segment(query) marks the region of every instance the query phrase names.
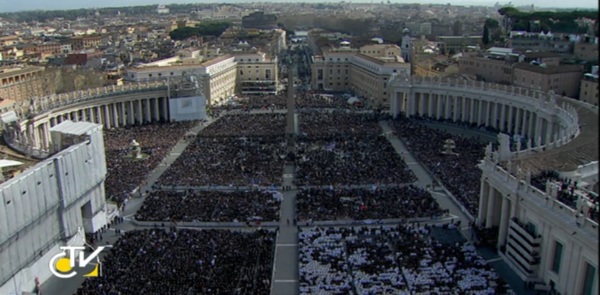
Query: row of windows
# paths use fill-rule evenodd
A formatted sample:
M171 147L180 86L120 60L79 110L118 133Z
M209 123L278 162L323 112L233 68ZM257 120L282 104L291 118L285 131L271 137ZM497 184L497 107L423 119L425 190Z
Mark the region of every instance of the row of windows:
M581 294L586 295L592 295L594 290L593 289L594 283L596 276L596 268L591 264L586 262L585 264L583 285L581 290ZM554 251L551 265L550 270L558 275L560 274L561 263L564 250L564 245L556 240L554 246Z

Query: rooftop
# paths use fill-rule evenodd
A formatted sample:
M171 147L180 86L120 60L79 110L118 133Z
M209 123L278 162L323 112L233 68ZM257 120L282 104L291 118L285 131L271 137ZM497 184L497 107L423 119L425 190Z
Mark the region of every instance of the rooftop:
M44 69L43 67L33 66L27 66L29 67L19 68L8 68L0 69L0 78L8 77L34 72L43 71Z
M545 74L551 74L571 72L581 72L583 71L581 67L577 65L549 65L545 66L535 65L527 63L518 63L514 65L514 69L519 69L534 72Z
M593 161L598 161L598 155L599 151L598 144L598 128L599 120L597 108L591 109L591 107L583 104L576 103L571 100L561 97L557 99L557 104L561 105L564 102L574 107L577 111L581 128L580 134L573 140L567 144L555 149L535 154L512 162L519 165L523 168L530 168L532 176L544 170L571 171L576 170L579 165L587 164Z
M230 58L233 58L233 56L229 54L225 54L227 55L220 56L216 58L209 60L201 64L202 66L206 67L214 65L218 63L226 60Z
M100 125L94 123L86 122L75 122L67 120L51 128L50 127L50 131L57 131L66 134L79 135L83 135L96 128Z

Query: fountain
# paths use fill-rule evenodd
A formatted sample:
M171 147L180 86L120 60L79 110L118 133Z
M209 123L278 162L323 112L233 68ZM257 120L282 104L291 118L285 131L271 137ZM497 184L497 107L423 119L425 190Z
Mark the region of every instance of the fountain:
M124 157L129 158L135 160L142 160L148 158L149 155L142 153L140 145L134 138L130 143L129 146L129 153Z
M455 142L454 140L450 139L446 139L444 142L443 149L441 152L442 154L447 155L458 155L458 153L456 153L452 150L456 147Z

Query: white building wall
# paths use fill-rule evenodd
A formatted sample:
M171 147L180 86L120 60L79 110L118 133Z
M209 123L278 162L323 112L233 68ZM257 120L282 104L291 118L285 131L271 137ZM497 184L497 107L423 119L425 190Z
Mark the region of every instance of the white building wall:
M62 244L65 239L69 240L76 236L78 228L84 226L81 207L89 201L94 216L105 214L104 208L105 200L103 185L106 173L106 167L101 125L97 126L88 132L90 140L70 146L52 157L43 161L14 178L0 185L0 195L2 199L0 205L0 264L0 294L9 294L14 287L14 281L20 282L21 291L29 291L33 290L35 276L39 277L41 282L47 277L47 263L40 260L57 253L54 248ZM96 229L101 226L102 217L96 217ZM15 280L10 278L17 273Z

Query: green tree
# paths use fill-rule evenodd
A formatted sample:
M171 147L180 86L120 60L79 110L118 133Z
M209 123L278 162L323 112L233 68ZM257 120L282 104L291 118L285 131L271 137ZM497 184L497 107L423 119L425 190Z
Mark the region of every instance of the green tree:
M490 36L489 29L487 25L484 25L484 27L482 37L482 43L484 47L487 47L489 45L490 41Z

